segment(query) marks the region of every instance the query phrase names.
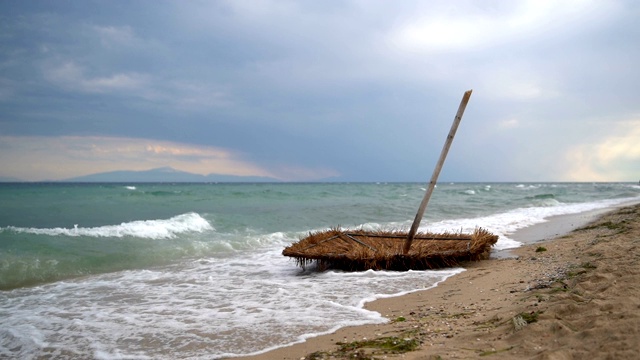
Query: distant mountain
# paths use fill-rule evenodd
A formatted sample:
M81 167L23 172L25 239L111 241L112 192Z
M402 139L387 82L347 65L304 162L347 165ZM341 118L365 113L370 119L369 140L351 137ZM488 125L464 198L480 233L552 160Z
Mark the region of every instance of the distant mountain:
M177 170L170 167L163 167L144 171L116 171L100 173L66 179L65 182L281 182L277 179L268 177L248 176L241 176L214 174L204 175L190 173Z

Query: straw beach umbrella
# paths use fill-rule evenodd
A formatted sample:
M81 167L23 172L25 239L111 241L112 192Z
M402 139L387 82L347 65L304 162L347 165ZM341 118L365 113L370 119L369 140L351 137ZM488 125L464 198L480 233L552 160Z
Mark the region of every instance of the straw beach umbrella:
M453 266L462 261L486 259L499 237L481 228L477 228L472 234L452 233L431 234L417 231L440 172L472 92L470 90L465 92L442 150L429 184L409 232L393 231L366 231L362 230L344 231L338 228L313 233L284 249L282 255L294 258L299 266L304 268L315 261L320 269L334 268L351 271L369 270L419 270Z

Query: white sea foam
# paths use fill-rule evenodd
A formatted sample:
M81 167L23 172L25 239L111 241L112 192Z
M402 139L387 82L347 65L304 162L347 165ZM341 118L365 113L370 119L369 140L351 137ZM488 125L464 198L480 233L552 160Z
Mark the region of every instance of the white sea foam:
M131 190L135 190L138 189L134 186L125 186L126 189Z
M57 236L61 235L66 236L109 237L122 237L129 236L133 237L157 239L172 238L182 233L193 232L201 232L214 230L213 226L205 219L197 213L186 213L169 219L153 220L146 220L129 222L118 225L111 225L96 227L80 227L76 224L73 228L23 228L10 226L6 228L11 231L41 235Z
M478 227L486 229L499 236L499 240L494 246L494 250L500 250L518 247L523 244L510 238L509 235L520 229L544 222L550 217L560 215L576 214L593 210L603 209L630 202L637 202L639 198L628 198L605 200L587 203L564 204L550 198L541 200L541 206L519 208L501 213L472 218L449 219L432 223L422 222L419 231L428 232L446 232L457 231L467 233L473 232ZM408 229L411 225L411 220L401 222L391 222L383 224L375 223L366 223L356 227L371 231L381 229L395 230Z
M515 186L516 188L525 189L537 189L541 187L540 185L535 185L531 184L527 185L523 184L519 184Z
M441 232L455 230L459 230L462 232L471 232L477 227L481 227L487 229L495 234L499 235L499 241L494 245L494 249L499 250L518 247L523 244L510 238L507 236L518 230L527 227L547 221L546 219L553 216L560 215L575 214L588 211L607 208L627 202L634 199L626 198L628 199L621 199L605 200L587 203L567 204L558 203L555 199L544 199L546 206L541 206L524 208L520 208L505 212L476 218L456 219L442 221L427 225L421 226L420 231Z
M37 354L64 357L63 350L81 358L152 358L156 359L187 358L216 358L263 352L272 348L303 341L309 337L332 332L340 327L387 322L381 314L364 309L365 303L379 298L399 295L432 287L441 281L464 270L452 269L436 271L385 272L373 271L350 273L332 271L321 273L302 273L291 261L281 256L279 247L268 251L248 252L240 256L220 259L204 259L170 267L107 274L0 294L0 300L4 305L0 312L4 327L14 332L14 336L4 336L0 348L20 350L12 355L28 357ZM238 339L242 339L242 349L238 352Z

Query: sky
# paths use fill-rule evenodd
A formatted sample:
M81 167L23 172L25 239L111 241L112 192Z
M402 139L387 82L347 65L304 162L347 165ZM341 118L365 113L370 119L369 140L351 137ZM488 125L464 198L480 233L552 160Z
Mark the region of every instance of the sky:
M200 174L267 176L286 181L429 181L464 91L474 90L442 171L440 181L636 181L640 180L640 3L634 0L430 1L335 0L123 1L20 1L0 0L0 178L30 181L59 180L96 173L123 170L139 171L165 167Z

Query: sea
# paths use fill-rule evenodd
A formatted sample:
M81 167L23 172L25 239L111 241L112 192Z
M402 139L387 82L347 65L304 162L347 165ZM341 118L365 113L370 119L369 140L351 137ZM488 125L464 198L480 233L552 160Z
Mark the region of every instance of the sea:
M365 309L366 302L428 289L465 270L461 268L406 272L378 271L348 272L298 268L293 260L281 255L283 249L311 232L329 228L409 230L426 188L422 183L65 183L1 183L0 188L0 358L31 359L45 358L68 359L220 359L260 353L353 325L382 323L389 321L381 314ZM544 222L551 216L603 209L640 201L640 185L632 183L438 183L421 224L420 231L471 231L480 226L500 236L495 251L522 245L510 237L516 230Z

